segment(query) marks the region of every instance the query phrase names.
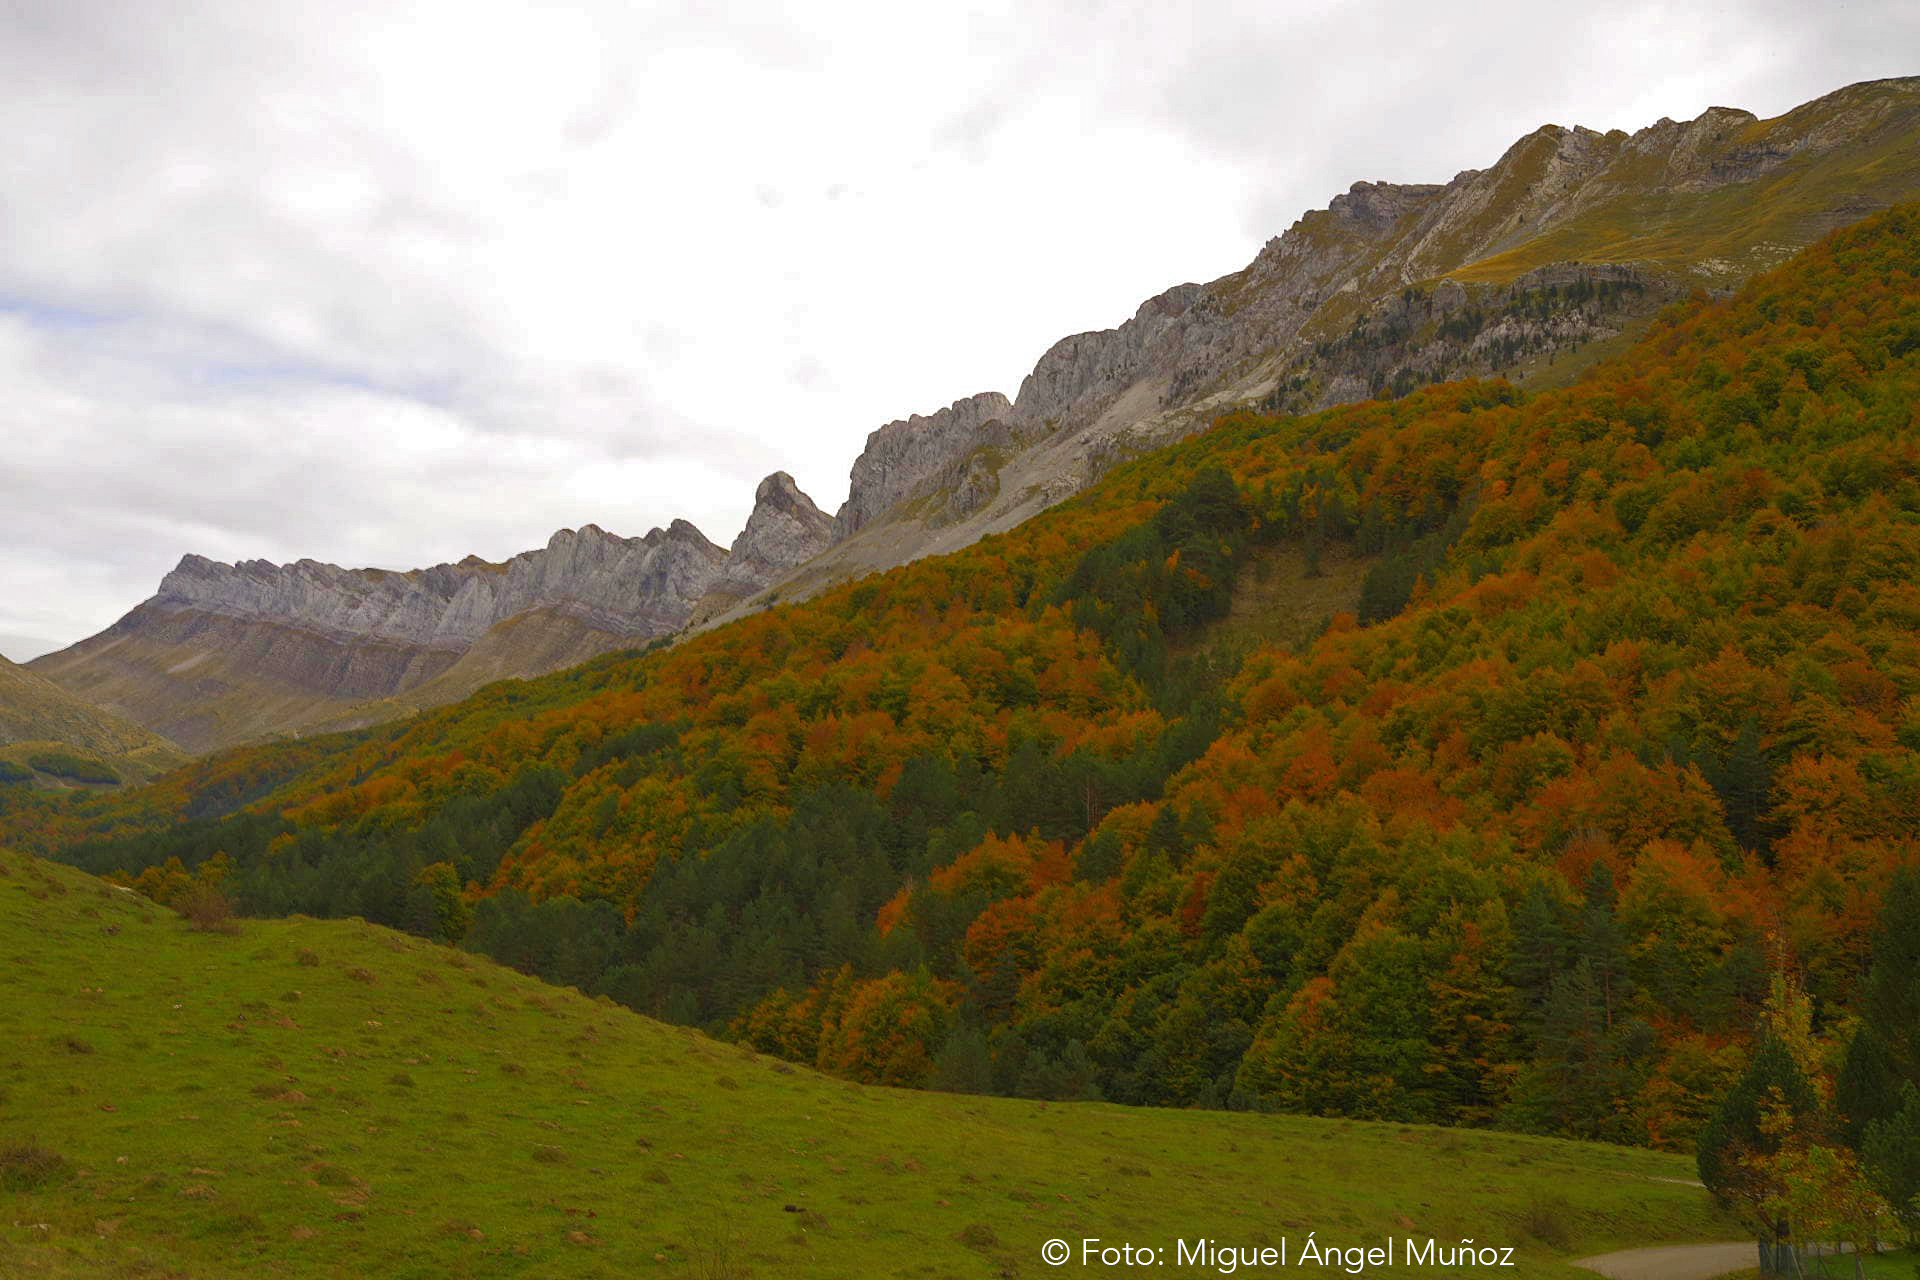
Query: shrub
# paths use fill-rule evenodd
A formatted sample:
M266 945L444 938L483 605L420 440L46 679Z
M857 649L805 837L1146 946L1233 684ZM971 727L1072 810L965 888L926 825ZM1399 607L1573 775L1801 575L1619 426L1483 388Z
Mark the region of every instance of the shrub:
M988 1225L977 1223L972 1223L963 1228L955 1237L958 1243L974 1249L990 1249L1000 1247L1001 1243L995 1231Z
M205 932L236 933L239 928L232 918L234 913L232 903L223 892L212 884L196 881L176 895L170 905L195 930Z
M36 776L32 768L10 761L0 760L0 785L29 782Z
M1519 1213L1516 1224L1522 1232L1557 1250L1566 1250L1572 1246L1574 1238L1571 1206L1564 1198L1536 1192Z
M63 1156L30 1141L0 1147L0 1191L21 1192L37 1190L64 1178L72 1171Z

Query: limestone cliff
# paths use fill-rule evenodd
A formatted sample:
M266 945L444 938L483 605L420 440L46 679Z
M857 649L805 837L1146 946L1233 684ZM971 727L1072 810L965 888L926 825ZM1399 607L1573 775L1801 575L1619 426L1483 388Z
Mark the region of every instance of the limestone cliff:
M881 427L868 436L865 449L852 465L850 497L835 516L836 535L842 538L849 537L902 502L917 495L926 481L976 449L988 424L1011 419L1013 406L1003 394L988 392L968 397L927 416L916 414Z
M776 472L761 482L756 491L754 511L729 550L727 564L714 589L741 596L749 595L826 549L834 537L834 520L821 511L786 472Z

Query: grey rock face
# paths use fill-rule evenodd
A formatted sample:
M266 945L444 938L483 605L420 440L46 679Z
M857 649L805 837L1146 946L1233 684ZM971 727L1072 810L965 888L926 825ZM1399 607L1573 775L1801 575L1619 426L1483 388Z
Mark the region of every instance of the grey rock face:
M749 595L823 551L833 541L834 523L796 484L784 470L768 476L756 489L754 510L730 549L727 564L714 589L736 596Z
M523 553L500 565L470 558L407 573L373 569L348 570L306 559L282 567L260 559L227 566L190 554L164 579L150 605L167 612L193 610L228 617L282 623L341 638L379 640L443 650L464 650L495 624L533 607L563 607L618 635L653 636L677 629L725 567L728 553L707 541L692 524L680 520L637 539L620 538L591 525L555 533L545 548Z
M969 397L931 415L916 415L887 424L869 435L865 449L852 466L850 496L834 518L838 538L849 537L905 500L918 495L923 484L950 465L964 461L979 445L982 431L988 423L1012 418L1013 406L1001 393L989 392Z
M1062 339L1044 354L1022 384L1015 405L1016 416L1024 421L1066 425L1092 416L1156 366L1178 364L1186 356L1193 337L1206 332L1218 320L1220 309L1206 286L1185 283L1145 301L1130 321L1112 330L1085 333Z

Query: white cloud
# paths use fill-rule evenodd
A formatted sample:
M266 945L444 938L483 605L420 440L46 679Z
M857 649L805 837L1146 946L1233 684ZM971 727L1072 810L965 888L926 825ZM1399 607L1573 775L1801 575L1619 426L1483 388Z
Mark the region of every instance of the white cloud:
M986 388L1012 392L1041 350L1065 333L1117 323L1160 288L1233 270L1294 217L1360 178L1443 180L1546 120L1629 128L1718 102L1772 113L1853 80L1902 72L1920 20L1898 4L1813 12L1772 2L1707 9L1646 3L1582 17L1506 0L1463 11L1427 5L884 5L505 5L243 2L176 5L20 0L0 8L0 377L0 650L79 639L136 603L181 553L402 565L538 546L553 528L591 520L630 534L684 515L722 544L738 529L759 476L784 467L830 509L867 431Z

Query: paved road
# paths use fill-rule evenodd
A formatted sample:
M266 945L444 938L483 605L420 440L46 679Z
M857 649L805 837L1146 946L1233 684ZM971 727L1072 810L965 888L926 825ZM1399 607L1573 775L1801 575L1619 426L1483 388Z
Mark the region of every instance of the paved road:
M1594 1271L1611 1280L1707 1280L1732 1273L1758 1270L1759 1262L1757 1247L1752 1241L1733 1243L1645 1248L1622 1251L1574 1261L1572 1265Z

